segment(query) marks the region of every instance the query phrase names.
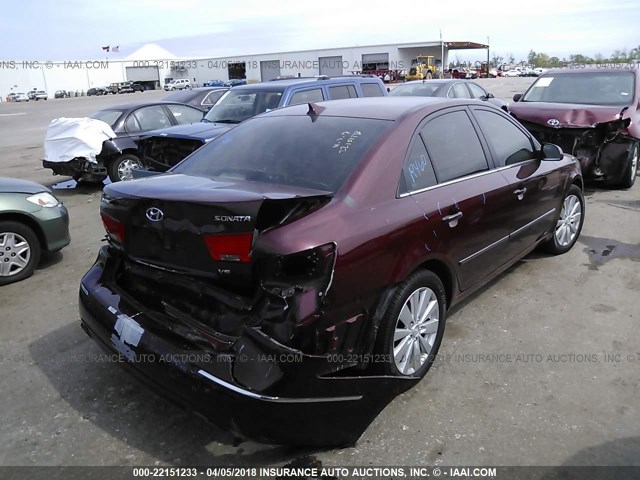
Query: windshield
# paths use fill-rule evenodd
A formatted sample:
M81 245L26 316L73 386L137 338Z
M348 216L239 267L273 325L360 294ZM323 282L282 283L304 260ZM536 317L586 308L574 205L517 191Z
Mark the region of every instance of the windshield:
M418 83L416 84L406 84L398 86L392 89L389 93L390 96L424 96L428 97L437 96L436 92L443 86L439 84Z
M221 179L245 180L316 189L334 192L338 190L382 132L394 122L382 120L320 116L313 119L307 115L297 116L272 116L255 118L223 134L195 152L171 171L177 173Z
M242 90L231 90L226 93L204 118L204 121L216 123L238 123L264 112L274 109L278 107L283 93L279 91L257 91L244 89Z
M122 114L123 112L119 110L103 110L95 113L90 117L94 119L100 120L106 123L110 126L113 127L118 119Z
M555 73L551 75L539 77L523 97L522 101L600 105L622 106L630 104L634 98L635 80L635 74L631 72L592 72L576 74L570 73Z

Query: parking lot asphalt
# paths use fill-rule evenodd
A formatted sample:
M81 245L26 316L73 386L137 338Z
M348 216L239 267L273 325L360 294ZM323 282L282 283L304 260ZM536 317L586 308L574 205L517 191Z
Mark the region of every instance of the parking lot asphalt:
M101 188L89 186L73 187L41 167L43 137L50 119L87 115L106 105L162 98L163 91L103 97L86 97L0 105L0 176L26 178L53 186L70 211L72 243L61 252L45 259L31 279L0 288L0 465L258 465L317 460L325 466L414 465L640 465L640 349L638 345L640 274L640 185L628 190L606 190L591 186L586 191L586 218L581 238L570 252L558 258L535 252L450 312L439 357L433 369L416 387L395 399L377 418L353 448L313 450L245 443L168 403L127 374L119 365L98 360L100 349L80 328L77 307L78 280L92 263L105 234L98 215ZM479 80L495 96L507 99L526 88L531 78Z

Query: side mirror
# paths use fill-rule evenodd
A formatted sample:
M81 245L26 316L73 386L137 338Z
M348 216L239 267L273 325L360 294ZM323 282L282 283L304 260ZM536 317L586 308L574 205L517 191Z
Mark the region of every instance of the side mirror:
M491 93L487 93L486 98L489 99L495 98L495 96Z
M513 95L513 100L514 102L518 102L522 97L522 94L520 93Z
M387 87L386 91L387 89L387 92L389 92L391 91L390 87Z
M554 144L549 143L545 143L542 147L542 154L543 160L554 161L563 160L563 153L562 149L558 146Z

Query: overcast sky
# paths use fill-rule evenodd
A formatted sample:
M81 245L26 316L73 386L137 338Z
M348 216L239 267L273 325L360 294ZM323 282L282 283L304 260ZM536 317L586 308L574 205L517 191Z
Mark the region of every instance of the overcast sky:
M609 55L614 49L631 48L639 46L640 4L639 0L623 0L608 4L599 0L537 0L519 3L494 0L456 0L448 2L430 0L366 1L325 0L310 2L287 0L272 2L257 0L108 0L104 1L68 0L58 3L45 0L23 0L10 8L1 8L0 13L0 60L63 60L105 58L100 46L120 45L120 54L109 54L110 58L124 57L145 43L155 42L178 56L227 56L322 48L438 40L440 28L445 41L472 41L485 43L489 35L493 51L506 58L510 52L518 59L524 58L530 49L561 57L573 53ZM482 51L453 52L463 60L478 59Z

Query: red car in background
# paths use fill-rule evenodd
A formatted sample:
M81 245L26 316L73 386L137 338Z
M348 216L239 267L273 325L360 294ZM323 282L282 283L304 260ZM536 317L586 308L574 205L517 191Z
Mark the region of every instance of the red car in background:
M537 78L524 94L515 94L509 110L539 141L556 143L566 152L577 157L586 176L610 186L629 188L634 184L637 174L640 145L640 92L639 69L620 64L616 67L567 68L551 70Z
M474 79L479 77L476 71L472 70L462 67L456 67L449 69L444 78L463 79Z

